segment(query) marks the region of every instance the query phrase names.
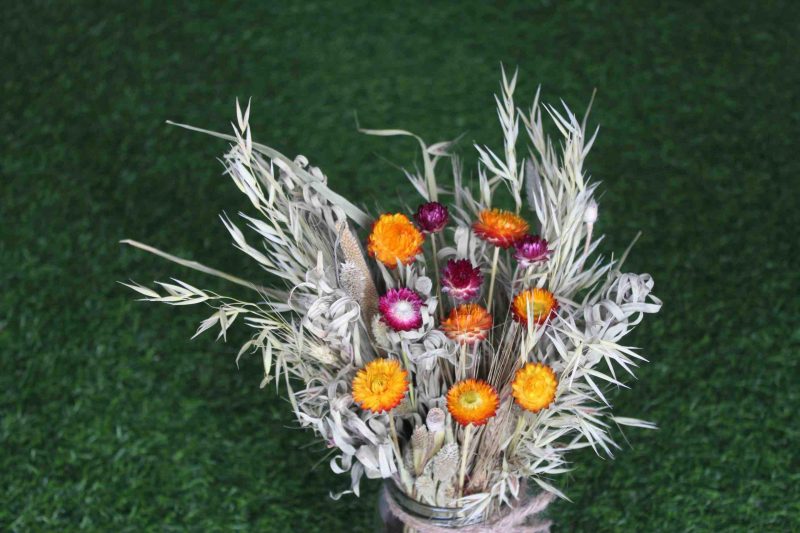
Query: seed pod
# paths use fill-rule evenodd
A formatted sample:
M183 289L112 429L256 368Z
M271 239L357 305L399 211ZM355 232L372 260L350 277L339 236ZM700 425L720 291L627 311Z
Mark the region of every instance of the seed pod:
M341 287L349 297L360 304L363 302L364 292L366 285L366 278L363 271L353 262L348 261L340 264L339 273L339 283Z
M430 409L426 418L426 425L432 437L432 442L430 454L433 454L438 452L445 440L445 430L446 414L442 409L434 407L435 408Z
M430 440L428 431L425 426L417 426L414 430L411 439L411 443L413 458L414 471L416 475L420 474L426 461L428 452L428 447Z
M453 478L458 471L459 463L459 446L455 443L450 443L443 446L439 452L433 457L433 473L435 481L443 482L447 482Z

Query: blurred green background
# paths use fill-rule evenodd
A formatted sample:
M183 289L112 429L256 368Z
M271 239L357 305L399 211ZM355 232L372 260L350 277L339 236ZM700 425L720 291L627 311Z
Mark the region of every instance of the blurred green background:
M587 168L603 184L599 228L609 236L604 251L621 251L640 228L644 233L627 267L652 273L665 308L633 334L651 360L632 389L613 396L617 413L657 420L659 431L626 431L628 442L615 461L599 460L589 452L573 456L575 470L557 482L573 500L552 507L557 531L779 531L800 530L798 239L800 214L798 2L587 2L405 3L393 7L344 0L337 2L179 2L5 2L0 27L2 54L0 130L0 529L6 531L370 531L377 483L364 483L362 499L330 500L327 492L344 488L349 478L330 473L325 450L309 433L296 430L287 405L272 389L259 391L260 361L248 358L237 371L234 359L241 332L224 344L210 337L188 340L207 308L172 309L137 302L116 280L150 281L175 276L200 286L240 294L237 289L116 243L132 237L248 278L263 274L232 247L216 215L249 208L216 162L227 143L165 125L166 118L228 132L236 98L253 98L252 124L255 138L290 155L303 153L328 174L333 188L372 207L378 202L390 208L415 198L396 166L419 163L412 141L358 135L352 113L367 127L412 129L431 143L466 134L459 150L474 170L473 141L501 145L492 95L498 88L500 63L521 68L517 104L527 107L540 83L545 101L583 110L594 88L599 90L592 118L602 129Z

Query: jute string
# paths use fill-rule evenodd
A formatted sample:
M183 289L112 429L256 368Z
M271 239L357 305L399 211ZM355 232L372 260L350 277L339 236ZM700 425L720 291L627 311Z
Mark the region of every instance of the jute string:
M551 493L541 492L535 496L521 500L520 504L512 508L504 515L490 522L466 526L458 528L459 533L506 533L510 532L523 533L546 533L550 531L551 521L536 518L549 504L555 498ZM384 487L384 498L390 511L406 525L421 533L453 533L454 529L436 526L425 520L414 517L405 512L395 501Z

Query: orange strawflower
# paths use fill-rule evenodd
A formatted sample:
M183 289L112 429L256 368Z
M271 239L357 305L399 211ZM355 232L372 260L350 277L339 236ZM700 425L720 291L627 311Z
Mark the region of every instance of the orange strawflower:
M487 336L489 330L492 326L492 317L485 308L477 304L472 303L468 304L463 304L451 310L448 318L441 322L441 330L450 338L461 344L472 344L484 340Z
M528 363L518 370L512 383L512 394L517 404L524 409L536 413L552 404L554 400L558 382L554 371L548 366L538 363Z
M526 324L528 323L528 312L532 310L532 321L537 324L543 324L555 311L558 307L558 303L552 293L545 289L538 288L524 290L515 296L512 303L512 313L516 321Z
M408 389L408 372L402 368L397 360L380 358L370 362L363 368L358 371L352 382L352 392L353 398L362 408L377 413L393 409L401 402Z
M423 235L412 223L405 214L384 214L380 216L373 226L369 236L367 249L370 256L374 257L390 269L396 268L398 261L404 264L411 264L417 255L422 253Z
M528 223L521 217L509 211L497 209L489 209L481 211L478 215L478 220L474 222L472 227L478 237L494 245L505 249L511 247L517 241L527 234L529 227Z
M464 426L471 424L478 426L484 424L495 415L499 402L498 395L494 388L484 381L473 379L467 379L454 384L447 393L447 409L455 420L460 424Z

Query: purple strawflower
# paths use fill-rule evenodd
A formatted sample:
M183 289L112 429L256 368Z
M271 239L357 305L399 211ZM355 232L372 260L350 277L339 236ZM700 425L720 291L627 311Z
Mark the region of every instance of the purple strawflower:
M463 301L468 300L476 296L480 290L483 280L483 276L479 268L473 266L468 259L450 259L442 272L442 290L448 293L457 300Z
M447 207L438 202L430 202L419 205L415 218L422 231L428 233L436 233L442 230L447 224L449 220L449 213Z
M549 250L547 241L538 236L527 234L515 243L515 258L522 267L527 267L536 263L548 260L551 250Z
M418 294L407 288L402 288L398 289L391 289L379 299L379 310L385 323L393 329L397 331L408 331L419 328L422 324L422 319L420 308L422 304L422 300Z

